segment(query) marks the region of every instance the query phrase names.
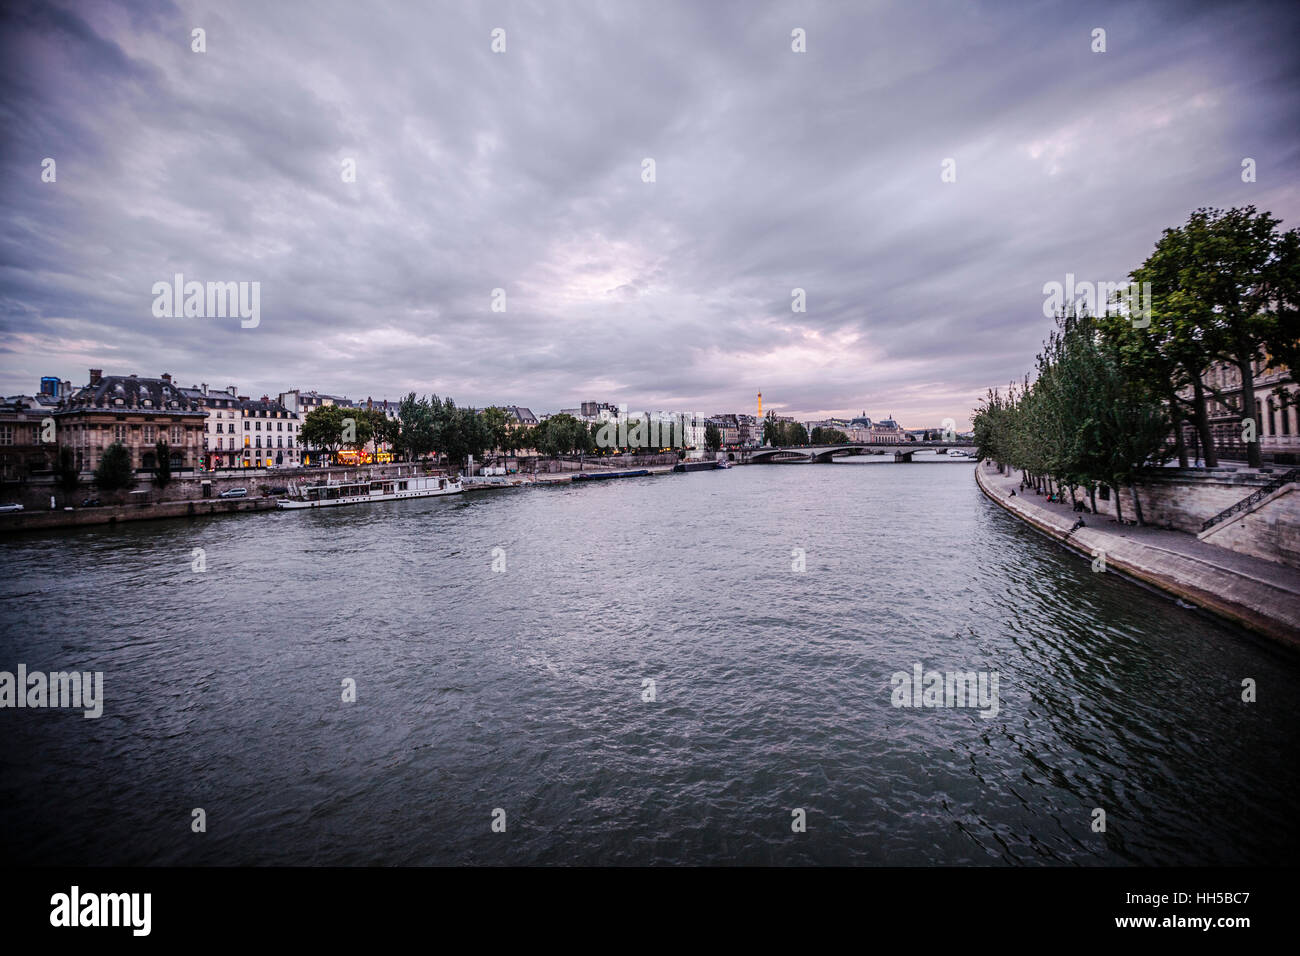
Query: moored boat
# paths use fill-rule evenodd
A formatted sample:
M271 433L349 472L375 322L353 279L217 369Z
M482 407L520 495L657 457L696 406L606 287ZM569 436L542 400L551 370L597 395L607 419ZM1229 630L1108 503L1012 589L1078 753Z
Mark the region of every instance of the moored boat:
M689 460L679 462L673 466L673 471L679 473L684 473L701 471L714 470L719 467L717 462L710 460Z
M291 486L288 496L277 500L277 507L285 509L313 508L380 501L448 495L463 492L463 487L459 477L451 478L444 476L401 476L375 479L355 479L336 483L327 481L323 484Z
M573 481L593 481L646 476L650 474L649 470L643 469L638 470L634 470L614 472L606 472L580 473L574 476Z

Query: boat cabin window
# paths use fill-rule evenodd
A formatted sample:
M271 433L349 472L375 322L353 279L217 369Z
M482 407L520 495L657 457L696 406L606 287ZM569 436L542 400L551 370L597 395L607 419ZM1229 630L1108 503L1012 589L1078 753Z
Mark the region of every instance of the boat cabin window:
M408 489L408 481L398 481L397 486L399 491L404 491Z

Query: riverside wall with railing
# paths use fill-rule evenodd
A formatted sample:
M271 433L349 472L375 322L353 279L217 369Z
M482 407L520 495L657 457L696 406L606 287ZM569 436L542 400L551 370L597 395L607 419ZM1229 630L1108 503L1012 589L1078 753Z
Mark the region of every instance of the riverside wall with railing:
M1136 521L1134 494L1141 503L1143 521L1148 525L1186 532L1225 548L1283 564L1289 567L1300 567L1300 494L1290 493L1291 484L1279 489L1269 489L1291 470L1287 465L1256 470L1239 467L1208 469L1163 468L1146 470L1132 488L1120 488L1120 515L1127 522ZM1099 489L1096 499L1097 514L1116 518L1115 491ZM1267 492L1250 507L1208 529L1205 524L1258 492ZM1089 501L1085 490L1075 489L1080 500Z
M1287 471L1284 466L1268 472L1242 468L1161 468L1144 471L1132 489L1122 488L1120 501L1122 516L1127 520L1136 518L1132 495L1135 489L1142 507L1143 517L1147 523L1196 534L1202 530L1203 523L1269 483L1275 475ZM1097 499L1097 513L1115 516L1114 492L1110 490L1104 499L1099 492Z

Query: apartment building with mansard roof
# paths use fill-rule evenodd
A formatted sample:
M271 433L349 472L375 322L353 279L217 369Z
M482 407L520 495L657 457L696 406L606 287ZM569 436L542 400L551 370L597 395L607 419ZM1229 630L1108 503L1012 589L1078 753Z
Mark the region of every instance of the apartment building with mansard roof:
M137 375L105 376L101 369L89 369L89 384L72 392L52 413L56 421L58 444L72 447L79 470L89 471L98 467L108 446L118 441L127 448L133 468L151 470L157 466L156 443L162 439L169 444L171 468L176 469L193 469L198 467L203 451L206 412L174 384L169 373L156 378L142 378Z

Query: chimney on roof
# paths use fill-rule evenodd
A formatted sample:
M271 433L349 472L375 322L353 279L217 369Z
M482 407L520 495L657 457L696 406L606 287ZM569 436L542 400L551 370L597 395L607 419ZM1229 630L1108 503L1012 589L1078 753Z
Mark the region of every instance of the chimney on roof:
M226 390L233 398L236 394L237 389L235 385L231 384L232 385L228 385Z
M249 401L249 397L245 395L241 396L237 396L237 399L242 402L246 402Z
M161 380L170 384L172 380L170 373L164 373L160 376Z
M89 371L89 384L92 386L98 385L102 379L102 369L91 368Z
M208 393L208 387L209 389L208 383L201 383L200 388L205 397Z

